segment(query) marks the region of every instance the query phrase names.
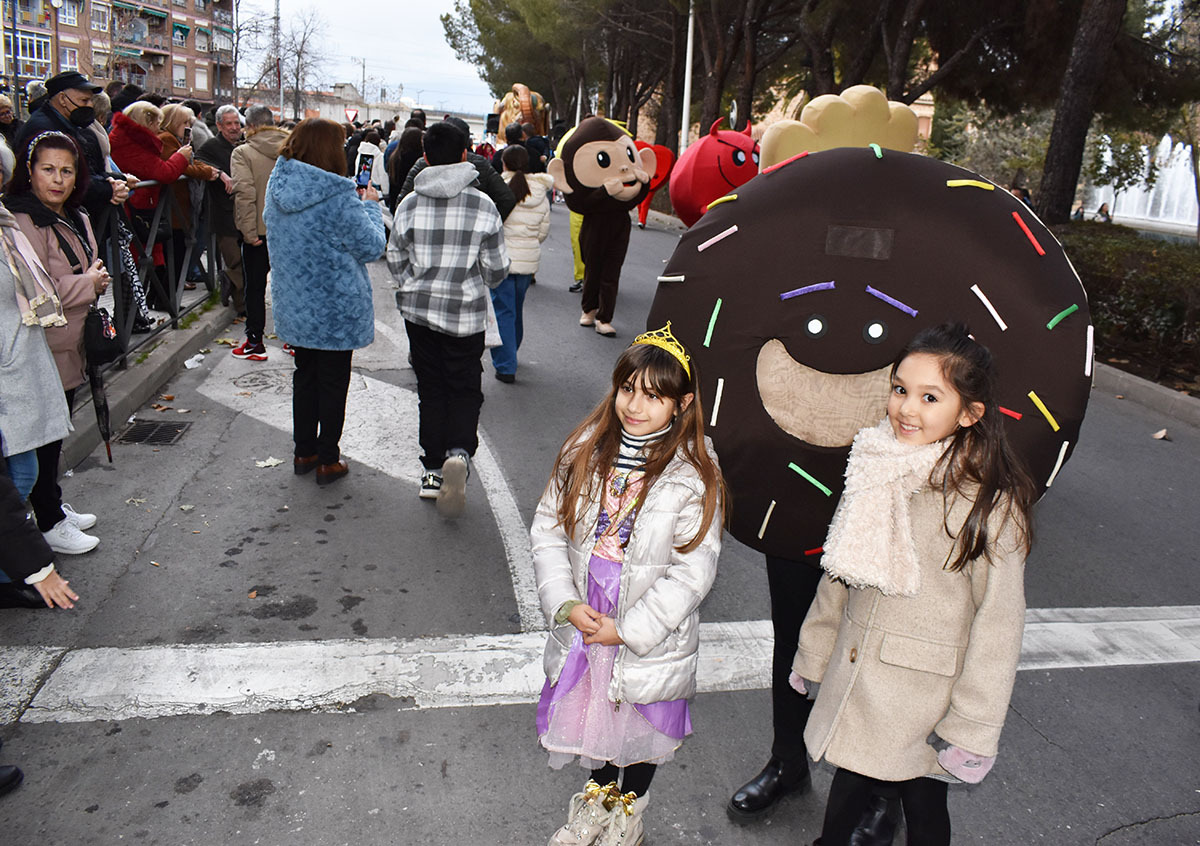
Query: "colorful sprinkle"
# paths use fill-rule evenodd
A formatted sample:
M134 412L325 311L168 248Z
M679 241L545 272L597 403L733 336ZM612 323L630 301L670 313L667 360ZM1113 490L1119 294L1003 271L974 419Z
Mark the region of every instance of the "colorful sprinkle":
M817 555L823 553L823 546L815 548L805 550L803 554L807 556Z
M738 194L732 193L718 198L707 205L705 210L710 210L714 207L723 203L735 201L738 199Z
M763 519L758 532L757 537L761 540L763 537L776 504L776 500L771 500Z
M808 481L813 485L820 490L827 496L832 496L832 491L827 487L794 463L789 463L788 467Z
M980 300L989 312L1002 331L1006 331L1007 325L1001 317L988 298L981 290L978 285L972 285L971 290Z
M917 317L918 311L867 284L866 292L902 311L913 317Z
M883 155L882 150L879 144L875 143L872 143L868 146L874 151L876 158L882 159Z
M1051 486L1060 470L1065 458L1069 443L1069 441L1064 441L1061 446L1055 465L1046 483L1047 489Z
M835 289L835 281L828 281L814 284L789 291L781 294L779 299L785 300L817 291Z
M969 179L955 179L946 181L947 187L955 188L956 187L974 187L990 191L995 189L995 185L984 181Z
M1015 221L1016 221L1032 244L1039 255L1044 256L1046 252L1042 247L1018 212L1014 211L1012 215Z
M1056 432L1060 430L1060 426L1043 402L1034 391L1029 391L1028 396L1050 424L1052 428Z
M685 275L680 274L678 275L666 275L657 277L658 282L685 282Z
M1084 373L1085 377L1091 377L1094 355L1094 325L1088 324L1086 335L1086 351Z
M1002 406L998 407L1000 412L1019 421L1023 418L1023 414L1009 409Z
M712 245L737 232L739 227L735 224L717 235L700 244L697 248L698 252L702 252Z
M724 378L718 378L712 412L709 426L712 427L716 425L723 392Z
M809 155L809 151L804 151L766 168L761 171L763 174L770 173Z
M712 312L703 344L704 347L709 347L714 328L722 305L722 298L717 298Z
M1078 310L1079 308L1078 304L1072 304L1071 306L1063 310L1056 315L1047 323L1046 328L1050 330L1054 329L1061 321Z

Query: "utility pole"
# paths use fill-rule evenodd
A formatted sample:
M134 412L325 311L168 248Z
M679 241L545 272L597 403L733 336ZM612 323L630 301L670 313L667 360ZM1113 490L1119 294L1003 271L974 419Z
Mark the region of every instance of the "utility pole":
M282 122L284 115L284 99L283 90L281 44L280 21L280 0L275 0L274 25L274 49L276 60L278 95L279 118Z
M350 57L352 61L360 64L361 68L361 76L360 93L363 98L365 106L366 96L366 58L356 57Z

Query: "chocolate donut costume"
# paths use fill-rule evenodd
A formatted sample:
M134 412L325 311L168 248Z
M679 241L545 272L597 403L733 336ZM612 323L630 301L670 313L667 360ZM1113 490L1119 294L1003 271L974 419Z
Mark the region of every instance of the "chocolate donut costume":
M1044 490L1070 457L1085 412L1091 383L1092 331L1085 292L1059 243L1022 202L978 175L934 159L877 148L840 148L796 157L768 169L714 207L685 235L664 270L647 325L670 322L698 365L709 428L731 490L731 531L739 540L762 551L790 558L817 554L842 488L842 475L853 434L885 416L890 363L916 331L953 319L965 321L997 361L1002 410L1011 442Z

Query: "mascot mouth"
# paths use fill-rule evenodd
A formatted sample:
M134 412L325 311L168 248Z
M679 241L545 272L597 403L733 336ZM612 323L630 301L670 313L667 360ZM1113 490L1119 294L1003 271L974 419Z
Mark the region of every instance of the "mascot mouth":
M788 434L814 446L836 448L849 446L859 429L876 424L886 415L890 381L891 363L875 371L858 374L836 374L817 370L793 360L780 340L773 339L761 346L756 365L756 375L759 394L764 408L775 423Z

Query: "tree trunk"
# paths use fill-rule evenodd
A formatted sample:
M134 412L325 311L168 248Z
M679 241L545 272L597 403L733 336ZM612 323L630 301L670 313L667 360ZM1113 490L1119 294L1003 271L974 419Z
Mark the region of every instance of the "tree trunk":
M758 48L757 38L760 22L754 12L757 5L753 2L748 2L742 24L742 72L735 100L737 112L737 125L729 128L736 130L743 128L751 118L754 88L757 74Z
M1105 75L1105 65L1110 55L1127 6L1127 0L1086 0L1081 13L1061 91L1050 136L1035 210L1047 225L1063 223L1068 220L1082 163L1087 132L1094 114L1094 105Z

